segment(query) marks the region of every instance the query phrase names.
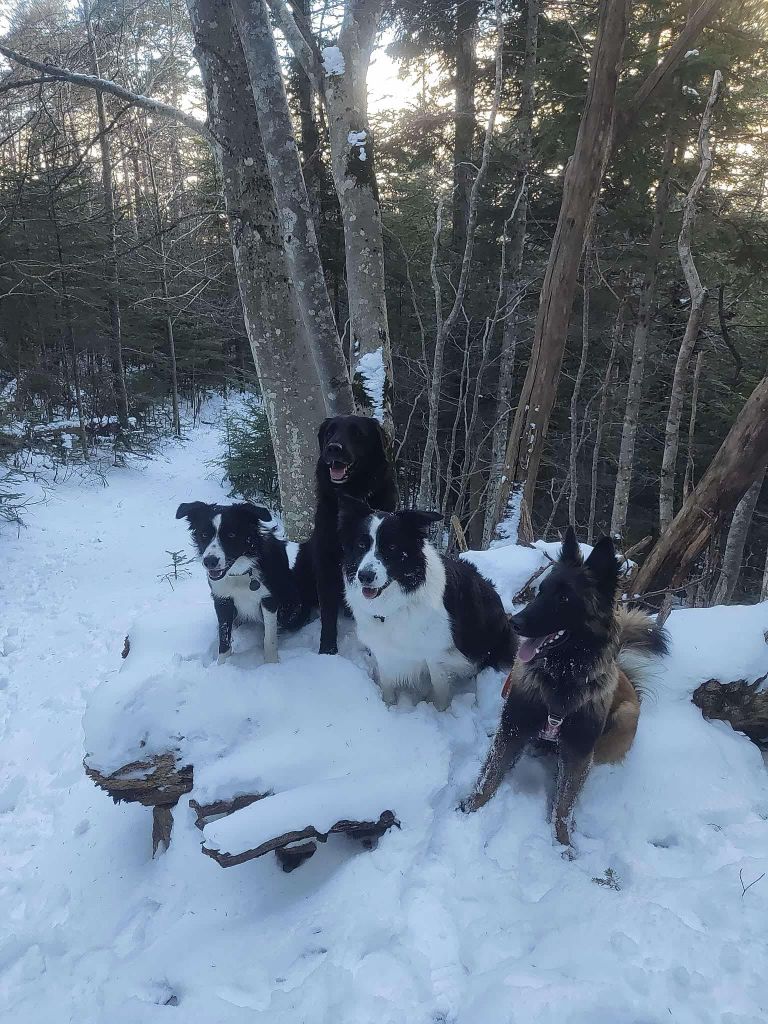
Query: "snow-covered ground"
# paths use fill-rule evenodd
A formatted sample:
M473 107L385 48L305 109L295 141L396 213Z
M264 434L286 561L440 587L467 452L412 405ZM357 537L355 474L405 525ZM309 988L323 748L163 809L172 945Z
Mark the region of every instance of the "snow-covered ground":
M429 705L383 709L352 636L346 635L339 660L316 657L317 625L284 646L281 666L259 667L251 633L240 632L230 664L215 665L212 646L215 628L204 581L197 572L172 590L160 577L187 537L173 515L179 501L225 497L206 464L218 452L218 430L205 425L153 462L111 472L108 487L67 481L27 513L27 529L0 531L0 970L0 1014L18 1024L140 1024L144 1022L322 1024L763 1024L768 1015L768 875L744 892L768 867L768 776L758 748L725 725L705 722L690 701L690 690L708 676L754 678L768 670L768 606L676 612L669 622L675 644L643 707L637 741L624 765L594 770L577 811L577 860L567 863L552 842L545 814L549 767L542 760L526 759L485 810L467 817L454 809L472 783L498 712L501 678L489 671L443 715ZM176 728L211 756L199 783L205 794L279 770L286 788L317 781L318 747L290 746L290 736L327 729L334 751L347 730L350 741L336 771L373 770L403 795L402 824L368 853L344 840L330 841L300 870L285 876L272 856L224 870L200 852L200 835L182 798L169 853L151 860L149 811L135 805L115 806L83 776L85 746L118 760L141 737L110 733L105 708L145 673L183 717L179 723L145 721L146 735ZM508 546L475 557L508 602L538 555ZM221 723L234 727L262 728L255 746L228 745ZM129 629L135 646L123 666L119 652ZM597 884L611 868L620 889ZM369 751L359 742L362 732L379 737ZM234 841L222 822L218 840Z

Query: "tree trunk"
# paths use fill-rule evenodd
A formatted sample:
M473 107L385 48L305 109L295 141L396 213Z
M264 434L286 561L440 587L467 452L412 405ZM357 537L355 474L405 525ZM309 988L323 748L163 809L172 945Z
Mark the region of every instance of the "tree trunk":
M624 536L633 472L635 444L639 421L648 337L655 304L656 287L665 220L669 207L670 184L676 146L675 137L671 123L667 127L665 146L655 200L654 217L648 247L645 272L641 290L638 318L634 333L631 368L628 384L610 530L614 537Z
M596 518L597 495L599 462L601 453L604 428L612 387L612 378L619 344L624 332L624 325L628 300L626 293L623 289L620 300L613 331L611 347L604 376L595 435L595 440L592 457L590 502L587 539L588 544L593 544Z
M506 506L510 491L514 487L527 507L531 508L543 445L556 393L583 246L602 182L605 163L609 152L619 71L628 26L629 0L607 0L600 8L600 20L593 50L587 94L574 152L565 172L561 209L543 284L532 351L506 453L503 481L497 499L497 511Z
M479 4L476 0L458 0L456 11L457 46L455 74L454 149L454 182L452 236L452 247L457 254L462 255L466 244L470 194L474 172L473 162L473 151L476 127L475 88L476 66L476 42L478 26Z
M762 601L768 600L768 545L766 551L766 557L760 599Z
M492 438L490 470L482 546L487 548L495 528L498 498L509 429L510 401L516 348L522 321L516 310L528 285L522 274L528 206L527 180L532 158L532 131L535 106L535 86L539 20L542 0L528 0L524 58L520 86L521 91L516 134L519 156L516 205L512 215L509 246L509 277L505 300L505 313L500 356L495 421Z
M691 234L696 215L696 201L709 175L713 160L709 144L709 134L712 112L720 94L722 75L717 70L713 77L712 87L702 120L698 140L700 169L683 204L683 217L678 243L679 256L691 297L691 308L676 363L671 392L665 432L665 440L661 472L659 506L660 533L664 533L671 523L674 513L674 488L680 429L685 393L685 381L689 364L703 320L708 293L701 283L691 252Z
M197 56L207 97L209 118L219 144L215 148L221 175L245 323L259 379L275 453L286 531L292 540L305 539L312 530L314 504L314 467L317 455L316 430L327 410L307 338L298 315L281 239L279 217L270 181L242 48L237 37L228 0L189 0Z
M682 497L684 503L694 486L695 467L693 453L701 376L704 359L704 351L698 351L693 378L687 446L687 455Z
M701 479L664 535L660 537L643 564L634 584L635 591L641 593L682 582L695 560L707 544L712 533L734 510L738 502L755 480L762 478L768 463L768 375L759 383L743 407L726 438Z
M329 414L347 414L353 411L352 389L334 318L320 258L318 243L290 116L283 78L265 0L232 0L232 7L248 70L264 150L279 214L287 265L293 285L297 307L308 338Z
M730 526L720 574L712 598L712 603L716 605L730 603L736 588L741 573L744 551L754 512L763 484L763 477L759 477L747 490L737 506Z
M367 111L367 75L383 5L382 0L347 0L338 45L343 61L326 66L324 77L324 95L327 111L333 176L342 214L351 339L353 382L356 402L362 412L376 415L392 436L392 361L386 301L382 221L375 172L374 140Z
M569 524L576 529L576 509L578 493L577 463L578 447L578 404L589 351L589 320L590 298L591 245L588 237L585 247L583 261L582 343L580 359L570 403L569 503Z
M98 88L95 92L100 138L101 174L105 224L108 242L108 252L106 264L106 274L110 328L109 335L110 362L117 418L121 428L126 431L129 426L129 412L122 349L121 316L119 293L120 286L117 251L116 216L114 200L112 165L103 92ZM94 76L100 77L99 61L89 5L89 0L85 0L83 8L91 64Z

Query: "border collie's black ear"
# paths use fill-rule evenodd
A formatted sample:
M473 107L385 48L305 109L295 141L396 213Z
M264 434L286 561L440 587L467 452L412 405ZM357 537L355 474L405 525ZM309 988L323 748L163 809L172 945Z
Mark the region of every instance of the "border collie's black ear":
M180 504L176 512L175 518L178 520L186 517L190 521L195 517L201 514L205 510L207 510L211 507L206 503L199 501L184 503Z
M263 506L259 506L254 504L250 504L250 507L258 520L263 523L268 523L272 522L274 518L272 512L267 508Z
M562 544L560 556L560 561L578 565L583 561L579 545L573 527L569 525L565 533Z
M435 511L426 511L415 509L403 510L396 514L400 517L402 521L422 535L426 537L429 533L431 528L434 524L443 520L442 513Z
M325 435L332 420L330 417L323 420L318 429L318 446L320 453L323 450Z
M615 589L618 580L620 568L615 552L614 543L610 536L603 536L597 542L585 562L585 566L594 576L598 583L603 583L611 590Z

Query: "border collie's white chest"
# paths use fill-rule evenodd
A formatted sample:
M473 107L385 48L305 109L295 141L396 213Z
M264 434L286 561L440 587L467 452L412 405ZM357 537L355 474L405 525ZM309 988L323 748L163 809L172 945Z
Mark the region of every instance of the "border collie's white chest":
M234 601L237 615L241 620L263 622L262 601L271 594L254 569L252 574L233 575L229 574L219 581L208 580L213 596L219 599L225 599L229 598ZM259 583L258 589L251 589L252 580Z

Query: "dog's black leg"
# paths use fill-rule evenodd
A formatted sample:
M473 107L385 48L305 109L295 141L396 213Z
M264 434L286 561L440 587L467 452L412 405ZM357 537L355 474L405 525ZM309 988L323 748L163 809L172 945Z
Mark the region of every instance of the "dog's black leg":
M341 605L342 595L342 586L340 564L340 555L338 560L329 559L324 552L317 570L318 597L320 606L321 632L319 653L324 654L337 654L337 634L338 616Z
M506 700L502 713L501 721L472 795L460 804L463 811L474 811L485 805L495 793L507 772L513 767L527 745L539 730L546 716L543 706L522 697L513 691Z
M592 766L595 743L601 734L605 720L605 710L590 705L568 718L563 725L559 743L557 780L553 816L553 826L557 841L566 847L571 848L572 813L576 801Z
M231 647L232 629L236 611L234 601L230 598L214 598L214 604L218 622L219 652L220 657L228 655L231 651Z

